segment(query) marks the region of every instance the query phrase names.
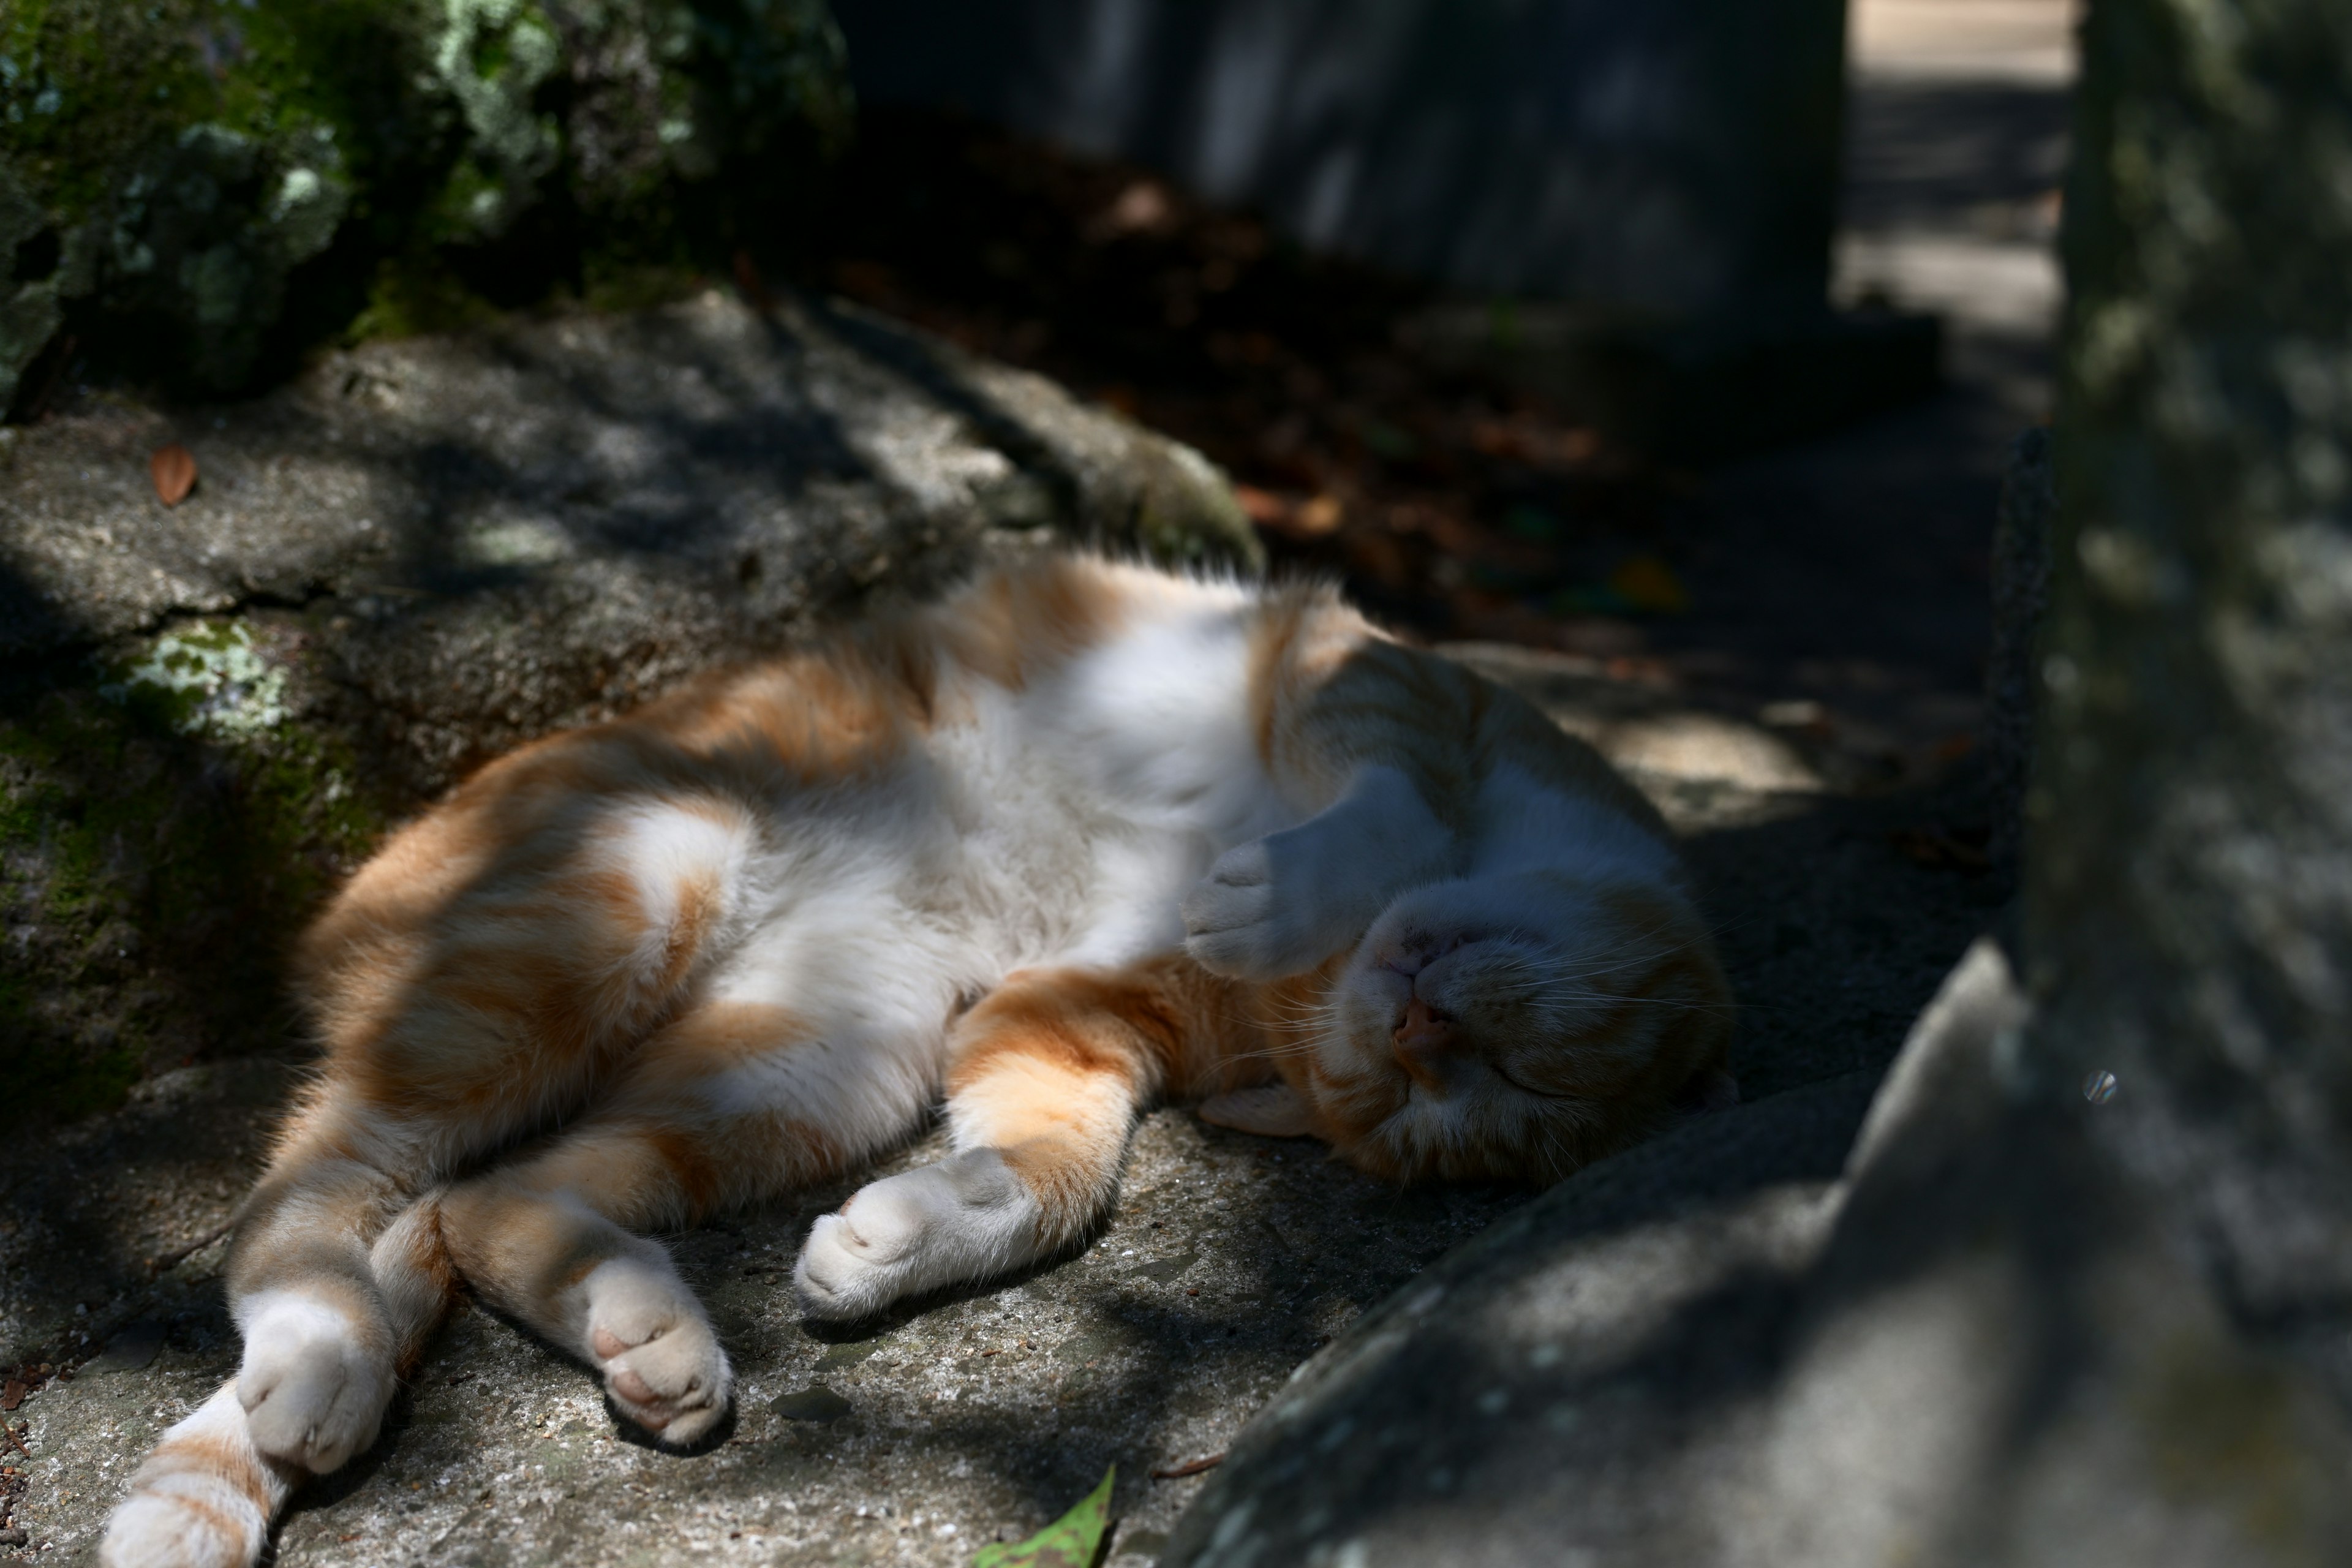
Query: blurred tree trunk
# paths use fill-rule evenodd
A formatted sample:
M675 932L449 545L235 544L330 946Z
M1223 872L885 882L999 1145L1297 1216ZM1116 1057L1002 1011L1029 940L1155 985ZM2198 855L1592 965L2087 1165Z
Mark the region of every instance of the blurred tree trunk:
M2064 240L2070 299L2059 431L2060 521L2041 676L2045 702L2028 815L2028 981L2053 1090L2111 1070L2119 1090L2091 1123L2106 1152L2151 1191L2241 1330L2318 1356L2344 1400L2352 1391L2352 8L2339 0L2095 0L2087 26Z

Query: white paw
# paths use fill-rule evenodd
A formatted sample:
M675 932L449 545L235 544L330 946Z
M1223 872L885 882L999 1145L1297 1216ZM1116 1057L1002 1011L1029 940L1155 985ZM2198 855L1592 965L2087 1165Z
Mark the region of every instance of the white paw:
M1189 955L1213 973L1245 979L1273 979L1310 968L1345 941L1332 939L1318 919L1309 880L1299 865L1294 834L1283 834L1237 846L1219 858L1206 877L1188 892L1181 903Z
M246 1344L236 1388L253 1443L261 1454L320 1473L332 1471L373 1443L394 1391L394 1370L381 1333L365 1335L341 1310L295 1291L269 1291L239 1303L238 1316Z
M255 1562L267 1537L267 1521L240 1499L221 1495L222 1488L208 1488L204 1495L183 1496L166 1492L140 1491L126 1499L110 1519L98 1558L103 1568L244 1568Z
M808 1315L822 1319L852 1320L874 1313L894 1300L953 1282L979 1279L1034 1261L1039 1254L1040 1205L993 1149L979 1149L866 1185L837 1213L819 1217L794 1268L794 1282Z
M1432 811L1408 776L1391 766L1361 767L1343 798L1307 822L1228 850L1182 900L1187 952L1207 970L1236 978L1265 980L1303 973L1356 942L1397 889L1445 874L1455 854L1452 832Z
M718 1426L732 1400L732 1370L701 1307L663 1258L630 1256L601 1263L582 1284L587 1299L586 1349L604 1376L607 1392L628 1417L671 1447L690 1447Z
M288 1496L296 1471L263 1461L252 1447L247 1417L232 1382L168 1432L131 1479L129 1494L111 1517L98 1555L103 1568L246 1568L258 1558L267 1543L269 1520Z

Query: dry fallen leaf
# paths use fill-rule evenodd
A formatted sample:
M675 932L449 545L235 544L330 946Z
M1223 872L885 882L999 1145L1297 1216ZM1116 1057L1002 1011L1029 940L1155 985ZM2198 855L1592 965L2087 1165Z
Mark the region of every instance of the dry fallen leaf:
M1127 186L1114 202L1089 224L1087 237L1097 243L1130 234L1157 232L1173 226L1177 214L1168 192L1153 181L1139 180Z
M1289 504L1281 497L1263 489L1246 484L1234 484L1233 489L1236 500L1253 522L1267 525L1278 525L1287 521L1290 510Z
M1890 842L1903 855L1919 866L1936 869L1953 869L1972 875L1983 873L1990 867L1983 844L1986 836L1982 830L1927 828L1898 829L1887 835Z
M173 443L155 449L150 459L151 478L159 499L165 507L175 507L190 493L197 479L197 467L193 455L184 444Z
M1671 568L1656 556L1636 555L1623 562L1610 576L1608 586L1632 608L1649 612L1677 613L1689 609L1689 595Z
M1300 532L1312 536L1320 536L1337 531L1345 520L1344 505L1337 496L1322 492L1312 498L1298 508L1295 515L1295 525Z

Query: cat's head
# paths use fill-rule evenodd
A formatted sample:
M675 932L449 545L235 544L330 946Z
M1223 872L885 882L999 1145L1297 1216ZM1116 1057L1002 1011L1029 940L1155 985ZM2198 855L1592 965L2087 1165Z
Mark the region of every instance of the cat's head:
M1719 1105L1737 1096L1727 1071L1730 998L1704 926L1680 895L1658 886L1592 885L1542 872L1443 882L1409 892L1391 904L1292 1023L1294 1044L1277 1054L1285 1084L1256 1101L1267 1119L1323 1138L1353 1164L1388 1178L1498 1178L1548 1183L1653 1131L1682 1106Z

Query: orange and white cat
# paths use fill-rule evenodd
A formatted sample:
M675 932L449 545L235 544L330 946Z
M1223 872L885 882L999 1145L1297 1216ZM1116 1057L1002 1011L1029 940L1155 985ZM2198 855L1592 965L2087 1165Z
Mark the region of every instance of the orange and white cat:
M1202 580L1077 557L996 571L946 601L772 663L706 680L621 720L550 738L488 767L388 842L309 933L300 980L326 1058L242 1216L226 1274L245 1349L239 1375L164 1436L113 1518L102 1556L117 1568L251 1563L290 1488L368 1447L403 1372L461 1283L594 1367L625 1417L681 1448L709 1436L731 1399L729 1358L664 1248L646 1235L828 1176L908 1137L943 1093L954 1154L865 1187L808 1235L793 1282L811 1316L854 1319L904 1297L1023 1267L1081 1239L1108 1209L1137 1111L1158 1097L1206 1098L1203 1116L1255 1131L1313 1134L1378 1175L1553 1179L1661 1124L1679 1100L1727 1096L1727 992L1665 828L1598 756L1515 697L1378 632L1328 589Z

